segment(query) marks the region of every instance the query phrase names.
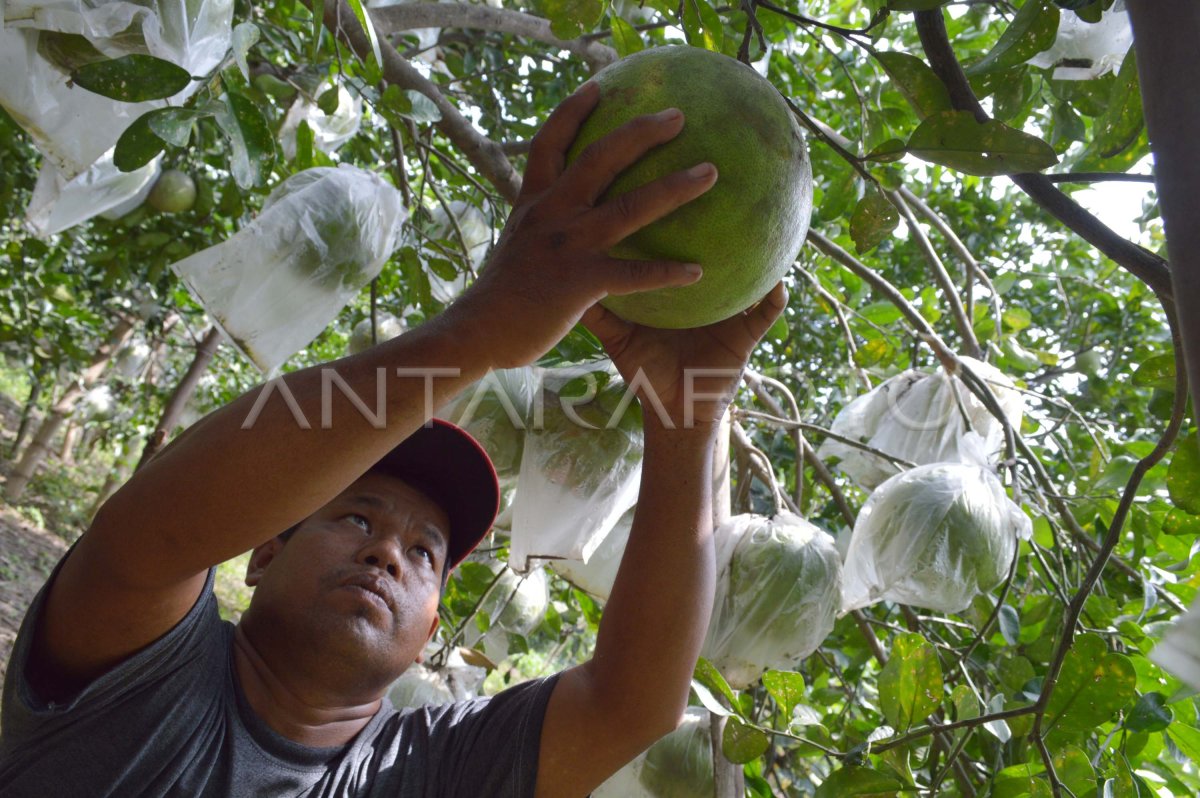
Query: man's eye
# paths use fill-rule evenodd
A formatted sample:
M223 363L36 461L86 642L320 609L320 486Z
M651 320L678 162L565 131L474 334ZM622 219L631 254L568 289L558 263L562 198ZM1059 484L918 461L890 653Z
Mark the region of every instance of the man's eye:
M368 532L370 531L370 522L365 516L358 514L350 514L344 517L346 520L355 525Z
M414 546L413 549L420 556L432 564L434 560L434 555L430 550L422 546Z

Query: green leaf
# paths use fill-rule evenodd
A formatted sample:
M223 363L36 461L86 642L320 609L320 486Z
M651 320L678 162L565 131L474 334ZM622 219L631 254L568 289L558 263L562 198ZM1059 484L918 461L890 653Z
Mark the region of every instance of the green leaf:
M1001 607L998 615L999 625L1002 636L1007 643L1012 646L1018 645L1020 638L1020 621L1018 613L1016 609L1006 604Z
M943 679L940 664L932 645L920 634L912 633L898 636L894 643L890 658L880 674L878 684L881 708L889 723L898 730L903 731L922 721L940 705L942 699Z
M733 708L737 708L738 704L734 692L714 665L708 660L702 657L697 662L692 678L713 692L725 697Z
M404 128L406 117L412 114L412 102L408 94L402 89L395 85L388 85L382 94L376 108L393 127Z
M1162 526L1162 532L1171 535L1200 535L1200 515L1191 514L1178 508L1172 508L1165 517Z
M418 124L430 124L438 122L442 117L441 111L433 100L415 90L407 90L406 93L411 104L411 111L407 115Z
M375 64L378 68L382 64L381 50L377 35L368 13L361 0L346 0L360 25L367 35L371 46L373 62L367 62Z
M1122 63L1110 92L1104 111L1096 121L1093 132L1093 139L1088 152L1103 158L1111 158L1124 151L1134 143L1142 129L1144 123L1143 110L1134 49L1130 49Z
M933 114L927 118L910 137L908 148L910 153L924 160L974 175L989 176L1042 170L1056 164L1058 160L1054 150L1045 141L992 120L980 124L970 112L950 111Z
M313 167L313 161L315 137L313 132L306 120L301 120L296 133L296 148L294 161L297 169L301 171Z
M1167 485L1171 499L1179 509L1193 515L1200 515L1200 449L1195 435L1189 435L1182 438L1177 445L1168 470Z
M259 28L253 22L243 22L233 27L231 45L235 60L244 79L250 81L249 71L246 54L257 42L261 35Z
M340 101L340 94L339 87L335 85L321 93L317 100L317 107L327 116L335 113L339 107Z
M797 672L769 670L762 677L763 684L767 691L778 704L785 718L790 720L793 710L803 697L805 689L803 676Z
M719 16L707 0L682 0L684 30L689 44L716 52L721 52L724 39L724 26Z
M1166 696L1158 692L1149 692L1140 696L1135 705L1125 719L1125 727L1132 731L1156 732L1166 729L1174 719L1174 714L1170 707L1166 706Z
M764 335L765 340L779 342L783 342L787 340L790 333L789 326L785 315L781 314L772 324Z
M552 33L557 37L565 40L574 39L595 27L601 21L606 5L602 0L542 0L540 7L542 14L550 20Z
M1167 352L1149 356L1141 360L1133 374L1132 381L1135 386L1156 388L1174 393L1176 385L1176 365L1173 353Z
M1104 639L1094 634L1079 635L1064 659L1058 682L1047 707L1047 727L1066 732L1087 732L1110 720L1115 713L1126 706L1136 696L1136 674L1129 658L1125 655L1108 652Z
M232 90L227 90L224 104L218 106L216 121L231 143L231 171L238 185L244 189L264 184L275 161L274 137L267 122L260 109L250 99Z
M1068 787L1075 796L1087 796L1094 795L1096 788L1096 776L1095 771L1086 753L1078 747L1073 745L1068 745L1055 752L1052 758L1056 774L1062 784Z
M770 737L759 729L747 723L737 716L731 716L726 720L722 736L722 752L727 760L735 764L745 764L759 758L770 746Z
M902 158L906 151L904 142L898 139L893 138L885 141L873 148L864 158L864 160L873 160L881 162L893 162Z
M136 119L121 135L115 145L113 156L114 165L122 172L130 172L144 166L156 157L165 147L165 141L150 128L149 119L156 111L150 111Z
M46 30L39 30L37 40L37 48L38 54L67 73L74 71L85 65L109 60L109 57L97 49L85 36Z
M814 798L849 798L853 796L888 795L903 789L905 785L894 776L866 767L852 765L832 773L815 791Z
M887 8L894 11L917 11L934 10L950 2L950 0L888 0L887 4Z
M1166 733L1181 751L1192 760L1193 764L1200 765L1200 729L1175 721L1167 728Z
M145 116L151 130L163 141L176 147L186 147L190 139L191 133L196 121L210 115L207 113L187 108L169 107L148 112Z
M1023 64L1030 58L1052 46L1056 37L1059 21L1059 11L1046 0L1028 0L1019 10L994 47L982 60L966 68L965 73L969 76L1001 71Z
M854 358L855 364L865 368L873 366L883 361L891 351L891 345L884 337L877 337L865 342L855 351Z
M123 102L135 103L172 97L187 87L191 80L189 72L170 62L153 56L141 54L132 54L122 57L85 65L71 73L71 81L83 88L106 97Z
M640 35L629 22L614 13L610 13L610 27L614 45L619 57L624 57L630 54L644 49L644 44Z
M873 187L858 203L851 217L850 224L850 234L855 243L856 252L861 254L874 248L891 235L899 224L899 213L883 193Z
M911 105L920 119L941 111L954 110L948 91L943 83L924 61L908 53L896 52L876 52L875 57L883 67L897 89Z

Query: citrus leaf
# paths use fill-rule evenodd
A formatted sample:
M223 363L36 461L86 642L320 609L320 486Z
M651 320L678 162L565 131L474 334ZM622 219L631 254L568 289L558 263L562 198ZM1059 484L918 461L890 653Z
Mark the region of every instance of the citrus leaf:
M411 104L411 111L406 115L418 124L432 124L441 120L442 114L436 103L431 99L418 91L409 89L406 93Z
M207 116L207 113L186 108L170 107L148 112L145 116L152 132L165 142L176 147L186 147L196 121Z
M1079 796L1095 795L1096 785L1096 773L1086 753L1076 746L1068 745L1055 752L1052 759L1055 771L1061 783L1068 787L1074 795Z
M306 120L301 120L297 128L296 135L295 165L298 170L310 169L313 164L313 160L315 137L314 133Z
M914 131L908 143L909 152L919 158L970 174L988 176L1042 170L1055 164L1059 161L1052 148L1045 141L992 120L982 123L978 122L971 113L963 111L945 111L931 115Z
M1144 126L1143 108L1134 50L1131 48L1122 63L1110 92L1104 111L1096 121L1089 153L1102 158L1111 158L1121 153L1133 144Z
M770 738L761 730L748 724L737 716L731 716L726 721L722 735L722 754L732 763L741 765L753 761L763 754L770 747Z
M889 723L898 730L903 731L928 717L941 703L943 686L941 667L932 645L919 633L902 634L896 638L890 657L880 674L878 684L881 708Z
M901 159L906 152L904 142L898 139L893 138L885 141L873 148L864 158L864 160L873 160L881 162L892 162Z
M628 22L614 13L610 15L610 27L614 45L619 57L624 57L630 54L644 49L644 44L638 31Z
M908 53L896 52L876 52L875 56L898 90L902 94L922 120L931 114L953 109L949 93L945 86L929 66L921 59Z
M1087 732L1106 722L1135 697L1137 677L1131 662L1125 655L1109 652L1103 638L1093 634L1079 635L1065 657L1057 685L1047 707L1047 726L1066 732Z
M243 22L234 27L232 33L231 46L234 57L243 78L249 81L250 77L246 54L257 42L262 34L255 23Z
M1158 732L1166 729L1174 719L1174 714L1170 707L1166 706L1166 698L1162 693L1154 692L1149 692L1140 696L1136 704L1125 719L1125 727L1132 731Z
M1059 21L1059 10L1045 0L1028 0L1019 10L994 47L982 60L968 67L964 71L969 76L1001 71L1023 64L1035 55L1051 47L1055 42Z
M1178 721L1173 723L1167 728L1166 733L1181 751L1192 760L1194 764L1200 765L1200 730Z
M327 116L334 114L337 110L340 104L340 94L338 86L334 86L321 93L317 100L317 107Z
M1200 515L1200 449L1195 436L1190 435L1183 438L1177 446L1168 470L1167 485L1170 497L1178 509L1193 515Z
M373 63L379 67L382 63L381 50L377 35L368 13L361 0L347 0L349 5L361 27L367 34L372 50L373 61L367 63Z
M227 91L224 104L218 105L215 119L231 143L231 171L239 187L246 189L264 183L275 160L274 139L269 126L260 109L249 99L234 91Z
M722 695L729 701L731 706L737 708L738 704L734 693L725 679L710 661L702 657L697 662L693 675L693 679L706 687L711 691Z
M70 74L74 83L87 90L118 101L134 103L167 98L175 95L187 87L191 80L189 72L170 62L153 56L141 54L132 54L122 57L84 65Z
M889 200L877 189L872 188L858 203L851 217L850 224L850 234L855 243L856 252L861 254L874 248L891 235L899 223L899 213Z
M1200 535L1200 516L1189 513L1178 508L1172 508L1164 519L1161 530L1168 535Z
M1132 378L1133 385L1141 387L1151 387L1174 393L1176 385L1176 365L1173 353L1166 352L1148 356L1141 360Z
M890 794L903 789L905 785L894 776L867 767L857 766L848 766L831 774L816 790L814 798L847 798L855 796Z
M707 0L682 0L684 29L689 43L714 52L721 52L724 38L724 26L719 16Z
M541 12L550 20L552 33L559 38L566 40L575 38L594 28L601 21L606 4L601 0L543 0L540 6Z
M796 706L803 696L805 688L803 676L797 672L769 670L763 674L762 680L764 686L772 697L779 705L784 716L790 719Z
M151 111L139 117L122 133L115 146L113 154L114 165L122 172L129 172L143 167L157 156L165 147L165 142L152 129L149 124L149 118L155 111Z

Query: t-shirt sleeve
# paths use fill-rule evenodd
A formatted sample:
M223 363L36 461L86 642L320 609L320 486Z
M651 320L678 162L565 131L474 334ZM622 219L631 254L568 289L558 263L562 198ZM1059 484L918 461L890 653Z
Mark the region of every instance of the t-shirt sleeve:
M521 683L494 696L420 710L405 716L405 722L413 724L409 729L410 753L418 753L417 749L426 748L419 760L424 762L426 772L421 780L428 787L420 794L442 798L524 798L533 796L536 783L541 733L545 711L557 680L556 676ZM405 767L405 781L416 775L410 769L416 763L410 758ZM413 794L402 788L400 795Z
M47 594L62 566L63 558L33 601L21 625L6 674L0 716L0 781L35 777L51 780L89 769L120 779L111 763L141 759L146 734L161 740L183 733L198 720L191 712L211 712L213 708L197 706L202 702L185 700L190 695L206 695L204 682L223 676L223 670L213 665L220 655L223 630L212 589L215 571L210 570L204 588L188 613L167 633L99 677L65 701L48 701L28 681L32 633L44 610ZM124 734L111 733L118 727Z

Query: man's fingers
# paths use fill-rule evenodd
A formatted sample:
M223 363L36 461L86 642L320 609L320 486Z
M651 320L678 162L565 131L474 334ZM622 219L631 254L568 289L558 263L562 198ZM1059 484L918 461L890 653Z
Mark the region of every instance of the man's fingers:
M563 172L566 155L580 128L599 100L600 93L598 85L593 81L588 81L557 107L534 137L530 146L530 153L522 187L522 194L529 197L538 194L549 188Z
M607 295L622 295L662 288L688 285L701 279L702 269L698 264L686 264L673 261L625 260L610 258L595 269L602 289Z
M599 304L595 304L586 311L580 320L583 326L591 332L611 354L614 349L619 347L619 343L634 329L634 325L622 319Z
M588 226L594 226L597 245L606 249L611 247L641 228L666 215L709 190L717 181L717 170L711 163L703 163L684 171L678 172L608 200L591 214Z
M746 329L755 342L759 341L780 315L786 307L789 295L782 281L775 285L767 295L755 306L748 310L742 318Z
M656 114L637 117L587 147L575 162L566 170L562 197L567 203L592 206L617 176L653 148L675 137L683 127L683 115L678 109L670 108Z

